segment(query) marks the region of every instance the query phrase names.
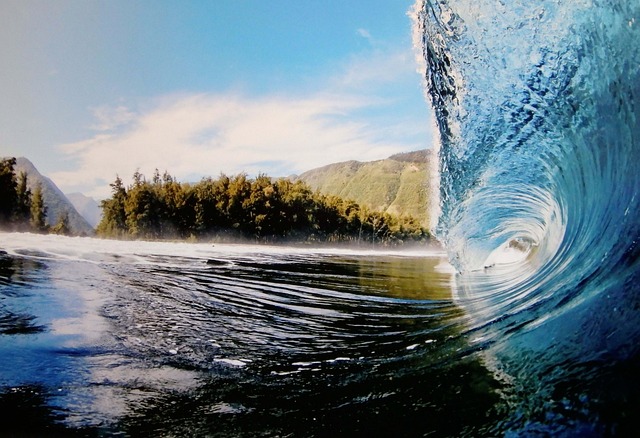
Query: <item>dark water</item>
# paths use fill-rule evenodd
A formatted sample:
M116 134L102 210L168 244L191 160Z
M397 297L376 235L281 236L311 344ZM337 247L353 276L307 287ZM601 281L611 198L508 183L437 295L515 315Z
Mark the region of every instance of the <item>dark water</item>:
M503 373L495 353L502 344L488 337L486 328L474 326L476 319L453 300L462 292L443 253L434 250L408 253L264 247L125 242L0 233L5 255L0 256L0 407L3 436L502 436L530 436L532 430L513 432L522 417L529 424L547 424L540 436L559 426L571 435L623 435L635 425L634 413L638 406L637 363L626 361L609 368L579 365L568 378L565 372L541 415L533 397L531 411L522 410L522 402L531 396L520 392L524 386ZM509 340L517 330L503 321L495 321L495 330ZM487 277L473 281L480 290L487 290Z
M260 247L130 243L11 234L2 236L2 246L10 253L0 258L0 412L4 413L1 434L51 435L186 436L284 436L389 435L418 436L432 433L439 436L477 435L495 428L500 420L502 382L497 381L470 345L461 310L451 301L452 273L442 254L435 251L408 254L337 250L331 251Z

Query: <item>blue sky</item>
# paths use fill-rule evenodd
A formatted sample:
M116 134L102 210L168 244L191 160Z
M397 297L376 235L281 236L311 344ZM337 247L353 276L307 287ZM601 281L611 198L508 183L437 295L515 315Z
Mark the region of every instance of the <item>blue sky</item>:
M263 172L273 176L285 176L337 161L382 159L393 153L431 147L431 122L411 41L410 0L310 0L110 1L83 0L1 0L0 15L0 155L27 156L66 193L80 191L100 199L109 193L108 185L118 173L127 183L136 169L150 176L154 169L167 170L182 181L198 181L201 177L245 171L252 175Z

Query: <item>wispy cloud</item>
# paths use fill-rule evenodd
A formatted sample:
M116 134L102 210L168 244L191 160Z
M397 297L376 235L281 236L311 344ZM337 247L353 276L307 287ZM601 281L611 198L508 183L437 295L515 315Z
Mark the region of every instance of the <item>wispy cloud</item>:
M125 106L120 105L116 107L103 106L92 108L92 111L96 122L91 128L97 131L108 131L127 124L131 122L135 119L136 115Z
M354 56L341 74L333 77L331 86L343 90L363 92L374 95L384 94L389 84L409 82L415 84L420 84L419 76L417 75L413 52L411 50L393 51L376 49L368 52L364 55Z
M366 29L362 28L359 28L355 31L359 34L358 35L366 39L371 42L373 42L373 38L370 32Z
M172 95L145 102L143 111L123 106L94 108L94 137L85 140L59 146L61 152L77 162L77 169L50 175L64 190L79 190L94 197L103 198L109 195L109 184L117 174L127 180L137 169L150 177L155 168L168 171L183 181L193 181L205 176L216 176L221 172L232 174L243 171L253 174L264 172L274 176L285 176L329 163L361 158L365 160L383 158L399 151L423 148L426 144L408 143L392 120L383 126L361 114L390 104L388 99L377 96L370 88L380 81L392 81L405 72L396 59L389 62L394 66L386 65L381 54L368 59L368 63L362 59L354 60L341 75L323 86L323 90L305 95L278 95L252 96L236 93Z

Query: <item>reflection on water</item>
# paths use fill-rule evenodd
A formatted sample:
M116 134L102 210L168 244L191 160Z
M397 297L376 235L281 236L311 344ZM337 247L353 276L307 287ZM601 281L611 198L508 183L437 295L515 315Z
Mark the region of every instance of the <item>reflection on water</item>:
M121 261L91 239L56 248L55 242L40 241L5 244L9 254L2 260L0 287L3 331L0 335L0 403L12 406L9 430L33 433L66 431L86 435L99 434L201 436L273 435L317 436L391 434L410 436L430 433L441 436L490 434L500 409L500 385L473 354L466 341L460 310L453 304L451 293L452 274L441 253L404 254L255 247L154 244L122 243ZM8 315L24 315L22 322L10 322Z
M393 257L383 258L377 257L363 258L359 262L360 286L370 294L377 294L393 298L415 300L452 301L452 269L442 257L425 257L421 258Z

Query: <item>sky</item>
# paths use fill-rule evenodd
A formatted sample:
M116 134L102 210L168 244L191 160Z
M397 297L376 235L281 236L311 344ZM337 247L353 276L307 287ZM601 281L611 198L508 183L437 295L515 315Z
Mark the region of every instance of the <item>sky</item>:
M156 168L184 182L245 172L251 175L289 176L327 164L349 160L369 161L432 146L431 114L423 94L423 84L411 39L411 21L408 15L414 0L188 0L1 0L0 9L0 156L26 156L65 193L80 192L100 200L110 195L110 184L118 174L128 184L136 169L150 178Z

